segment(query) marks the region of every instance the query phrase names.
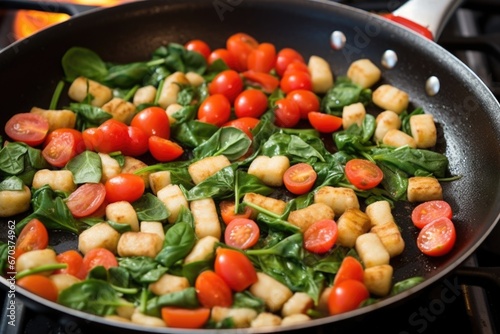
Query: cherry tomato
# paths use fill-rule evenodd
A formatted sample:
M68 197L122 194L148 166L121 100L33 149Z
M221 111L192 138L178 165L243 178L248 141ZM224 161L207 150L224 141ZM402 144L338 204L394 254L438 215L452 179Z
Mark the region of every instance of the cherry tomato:
M218 247L216 251L216 256L214 265L215 273L221 277L233 291L242 291L246 289L257 281L257 276L256 271L253 265L246 255L236 250Z
M232 104L238 95L242 92L243 88L243 81L240 75L236 71L232 70L224 70L216 75L213 80L209 83L208 88L211 95L220 94L225 95Z
M58 292L57 288L55 284L52 280L45 276L37 274L26 276L16 281L17 285L37 295L53 302L56 302L58 297Z
M221 59L229 68L233 70L237 68L236 61L232 54L230 54L228 50L224 48L220 48L215 50L211 52L208 58L208 63L209 65L213 64L216 60Z
M143 130L145 134L149 137L153 135L158 136L162 138L169 139L170 135L170 126L168 117L165 110L160 107L151 107L144 109L135 115L132 120L130 125L139 128Z
M197 116L200 121L212 124L220 127L229 120L231 113L231 105L227 97L222 94L216 94L208 97L202 102L198 110L198 114Z
M363 282L364 278L364 270L362 264L355 258L351 256L346 256L343 260L335 276L333 284L335 286L341 282L350 279L359 280L357 281Z
M226 47L229 52L236 60L236 70L240 72L246 70L248 65L248 57L251 52L258 47L259 43L251 36L245 33L237 33L232 35L227 39L226 43Z
M287 98L283 98L276 101L274 110L275 118L275 124L280 127L291 128L297 125L300 120L300 111L298 105L294 101L286 99Z
M294 90L290 92L286 95L286 98L295 101L299 107L300 113L302 119L307 119L310 112L316 112L320 110L320 101L317 95L313 92L309 90L301 89L297 89L299 90Z
M328 306L330 315L334 315L346 312L357 309L361 304L365 300L369 297L369 293L365 285L361 282L357 280L352 279L348 279L341 282L334 286L329 296L328 301Z
M12 139L26 144L32 146L37 146L44 142L44 141L49 129L49 124L47 120L40 115L32 113L20 113L12 116L5 125L5 133Z
M121 201L133 202L140 198L143 194L145 189L145 185L143 179L139 176L134 174L130 174L122 173L107 180L105 184L106 194L106 200L110 203Z
M302 71L287 71L283 76L280 82L280 87L285 94L286 94L294 90L302 89L305 90L312 90L312 80L310 74Z
M451 219L452 217L452 208L446 201L442 200L435 200L431 201L428 201L420 204L413 209L411 217L413 223L416 227L420 229L429 223L439 218L444 217Z
M173 328L184 328L193 329L202 328L208 320L210 316L210 308L203 308L189 309L174 307L161 307L161 317L165 322L168 327Z
M225 126L230 126L235 127L245 132L250 139L253 139L253 135L251 131L256 127L260 120L256 118L252 117L242 117L230 121L222 125Z
M15 258L17 258L21 255L27 252L34 250L41 250L47 248L49 239L48 232L44 224L38 219L34 218L29 221L24 227L21 231L16 241L15 250Z
M309 121L313 128L323 133L331 133L338 130L342 125L342 118L334 115L331 115L319 112L311 111L306 115Z
M79 275L82 273L83 259L82 255L76 250L69 250L64 252L57 255L56 258L59 263L63 263L67 264L67 268L59 269L54 272L56 274L68 274L76 277L82 279L86 278Z
M120 151L122 150L124 146L128 144L129 135L128 134L128 126L120 121L114 119L110 119L102 123L99 127L99 131L94 132L94 149L99 152L104 153L108 153Z
M230 307L233 302L232 292L231 289L223 279L213 271L207 270L201 273L197 278L195 282L195 287L200 304L204 307L211 308L217 306L226 307Z
M417 238L417 245L421 252L429 256L441 256L447 254L454 246L456 239L456 231L453 223L449 218L441 217L427 224L421 229Z
M247 62L247 66L248 70L254 70L254 71L267 73L271 71L274 67L276 62L276 50L274 45L270 43L260 43L256 49L252 50L248 56Z
M102 266L107 269L118 266L118 262L115 255L112 252L105 248L94 248L89 251L84 255L82 263L81 271L78 277L86 277L89 271L98 266Z
M51 140L58 137L63 134L68 133L69 133L74 136L75 142L75 154L79 154L86 150L85 142L84 141L82 132L72 128L60 128L54 130L47 135L43 146L45 147L49 144Z
M383 177L383 173L381 169L374 163L368 160L362 159L353 159L348 161L345 167L345 171L348 181L352 184L357 188L361 190L367 190L371 189L375 187L382 181Z
M56 167L64 167L68 163L70 159L76 156L76 146L75 137L70 133L63 133L53 138L42 151L42 155L49 164Z
M313 253L322 254L330 250L334 245L337 240L338 234L337 224L334 220L330 219L325 219L316 222L309 226L304 233L304 245L305 249Z
M308 66L303 62L298 60L294 60L290 63L289 63L285 70L283 74L284 75L288 72L297 71L301 71L305 73L310 74Z
M251 117L258 118L267 110L268 106L268 102L267 97L261 90L253 89L248 89L241 92L236 98L234 104L234 109L236 117L240 118L243 117Z
M180 157L184 153L184 149L179 145L173 141L155 136L151 136L148 143L150 152L155 159L161 162L165 162L172 161Z
M187 42L184 46L187 50L192 51L198 52L199 53L207 60L211 52L211 50L209 46L206 42L203 41L198 39L194 39Z
M298 62L305 63L304 59L300 53L295 50L291 48L284 48L279 51L277 55L275 68L277 73L279 76L283 76L284 73L287 68L291 63L296 61Z
M96 212L98 208L102 205L105 199L106 195L106 191L105 186L101 183L86 183L77 188L75 191L70 194L66 201L66 204L74 217L76 218L80 218L89 216Z
M100 128L86 128L82 133L82 137L84 141L86 149L92 151L98 151L100 143L104 140L104 136Z
M317 178L317 173L310 164L304 163L298 163L293 165L286 170L283 176L283 182L288 191L296 195L301 195L306 193L310 191L314 184Z
M227 225L233 220L237 218L242 218L249 219L252 213L252 211L250 207L246 206L244 206L243 212L239 213L235 213L235 205L234 201L228 200L224 200L219 203L220 211L223 222Z
M145 154L148 150L148 136L141 128L133 126L128 126L128 145L122 148L122 153L127 156L136 157Z
M260 230L257 224L253 220L246 218L236 218L231 221L227 226L225 230L225 243L230 246L241 249L246 249L250 248L256 244L260 236Z
M258 72L249 70L242 73L242 75L245 80L246 84L256 87L260 87L265 93L270 94L276 90L279 86L280 82L278 78L268 73Z

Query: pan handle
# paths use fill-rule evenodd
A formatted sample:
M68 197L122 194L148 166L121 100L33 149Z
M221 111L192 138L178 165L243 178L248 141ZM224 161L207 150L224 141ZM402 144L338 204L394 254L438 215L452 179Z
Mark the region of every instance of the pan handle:
M0 9L23 10L34 10L46 12L63 13L72 16L82 13L89 10L97 8L96 6L83 5L77 4L68 3L57 1L45 1L23 0L0 0Z
M484 286L484 284L489 284L494 286L500 290L500 267L473 267L465 266L459 268L453 272L457 277L462 284L472 285L477 286Z

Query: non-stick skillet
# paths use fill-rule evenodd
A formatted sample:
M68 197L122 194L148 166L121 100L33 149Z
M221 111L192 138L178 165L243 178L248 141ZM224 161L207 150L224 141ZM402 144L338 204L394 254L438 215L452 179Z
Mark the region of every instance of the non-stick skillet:
M383 78L380 83L389 83L409 92L412 107L423 107L425 111L434 115L439 131L437 150L447 155L450 161L450 174L462 176L459 180L443 184L444 196L453 206L457 232L457 241L451 253L442 258L430 258L421 254L413 242L418 232L408 221L409 204L398 204L394 213L407 244L404 254L393 259L395 281L420 275L427 279L416 287L367 307L343 314L316 320L289 328L277 328L272 331L297 329L360 318L383 307L393 307L447 276L475 251L493 229L499 218L500 210L500 106L488 89L475 74L452 55L433 42L409 30L376 15L326 1L269 0L219 1L197 1L152 0L131 3L111 8L91 10L11 45L0 52L0 67L1 117L3 124L14 113L30 111L32 106L48 106L54 87L63 75L59 61L66 50L76 45L92 49L109 61L126 62L148 59L152 50L169 42L181 42L200 37L214 47L221 46L230 34L245 31L260 41L272 41L277 48L294 47L305 56L318 55L327 59L336 75L343 75L352 61L361 58L369 58L383 69ZM168 329L143 328L135 325L118 323L63 307L40 298L19 288L16 292L25 297L28 303L42 311L55 312L79 321L92 322L108 331L164 332ZM58 251L75 246L74 236L53 232L49 242ZM346 37L346 46L337 50L331 47L330 38L333 31L341 31ZM394 68L386 68L379 64L386 50L395 51L398 61ZM430 95L425 83L433 76L439 79L440 90ZM4 241L8 228L7 220L3 219L1 234ZM186 332L168 328L169 332ZM8 288L8 284L2 277L2 282ZM242 334L248 330L237 330Z

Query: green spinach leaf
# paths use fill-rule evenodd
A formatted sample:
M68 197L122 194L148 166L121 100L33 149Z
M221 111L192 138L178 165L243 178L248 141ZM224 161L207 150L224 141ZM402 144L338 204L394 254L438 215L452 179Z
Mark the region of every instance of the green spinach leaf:
M164 203L157 197L150 193L146 193L140 198L136 201L132 203L132 205L136 212L137 216L140 221L159 221L161 222L166 220L170 214L170 213Z
M101 159L97 153L90 151L86 150L78 155L71 159L65 167L65 169L69 170L72 172L75 184L92 183L99 183L102 177L102 166Z
M177 223L168 229L165 235L164 245L161 251L156 257L156 261L168 268L189 254L196 242L196 237L193 227L188 223Z

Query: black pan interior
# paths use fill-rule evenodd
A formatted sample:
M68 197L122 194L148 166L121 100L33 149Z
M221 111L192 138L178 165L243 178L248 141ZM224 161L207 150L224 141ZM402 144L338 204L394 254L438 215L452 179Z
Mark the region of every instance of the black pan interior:
M412 107L423 107L425 111L435 116L440 135L437 149L450 158L450 175L462 175L460 180L444 184L445 197L453 206L458 238L454 249L448 256L434 259L424 256L418 251L414 242L418 231L412 226L408 213L413 205L399 204L394 214L406 241L405 254L393 260L396 280L419 275L425 276L429 280L414 289L373 306L344 315L318 320L317 324L356 315L395 302L425 287L446 275L470 255L495 226L500 210L500 153L500 107L492 95L476 76L453 56L437 45L371 14L325 1L249 1L222 2L228 6L217 7L218 1L183 1L149 0L85 13L15 44L0 53L0 91L3 97L0 115L3 124L14 113L29 111L32 106L47 108L57 82L62 79L60 60L66 49L75 46L89 47L110 62L127 62L148 59L154 49L169 42L183 43L194 38L204 39L214 48L223 46L227 37L236 32L247 32L261 42L270 41L278 48L293 47L305 56L318 55L328 59L336 76L344 75L350 62L360 58L369 58L383 69L383 80L379 83L389 83L410 93ZM342 31L347 36L347 46L341 50L333 50L329 44L330 34L336 30ZM385 70L380 64L383 52L389 49L394 50L398 56L397 67ZM432 74L440 79L441 89L436 96L428 96L425 92L425 82ZM67 235L53 234L51 238L51 245L65 248L68 244ZM6 236L6 224L2 224L2 237ZM61 101L62 108L67 101Z

